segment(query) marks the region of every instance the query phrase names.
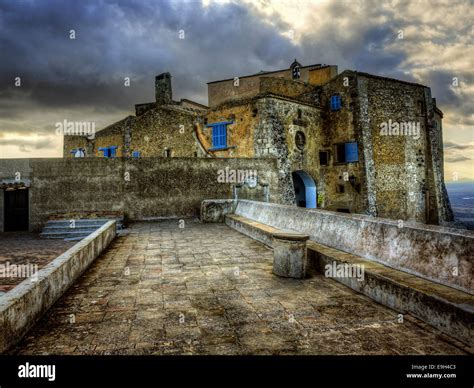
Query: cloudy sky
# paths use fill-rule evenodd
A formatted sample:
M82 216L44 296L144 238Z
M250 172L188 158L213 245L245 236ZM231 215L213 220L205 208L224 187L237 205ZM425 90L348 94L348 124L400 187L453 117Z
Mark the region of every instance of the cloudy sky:
M64 121L93 121L100 128L133 113L133 104L154 100L154 76L165 71L172 72L174 97L192 99L207 104L207 81L288 67L295 57L304 65L316 63L337 64L340 71L350 69L417 82L430 86L444 114L445 171L447 182L455 177L474 180L474 75L474 33L473 29L474 7L470 1L345 1L265 0L239 1L97 0L93 1L15 0L0 0L0 158L37 157L61 157L63 139L55 134L55 123ZM123 85L126 77L130 78L130 86ZM180 39L180 31L184 32L184 39ZM71 29L76 35L71 40Z

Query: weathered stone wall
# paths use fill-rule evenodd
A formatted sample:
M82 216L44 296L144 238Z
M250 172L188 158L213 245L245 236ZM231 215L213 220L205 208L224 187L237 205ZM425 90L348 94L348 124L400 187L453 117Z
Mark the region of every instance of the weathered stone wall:
M402 226L396 221L361 215L349 215L316 209L305 209L276 204L243 200L239 200L234 214L249 218L275 228L291 230L310 235L310 239L321 244L379 262L393 268L401 270L474 294L473 266L474 250L474 232L417 223L406 223Z
M374 181L374 188L377 205L377 216L398 219L438 223L438 208L437 199L444 183L436 187L434 179L433 162L433 152L437 153L435 160L438 156L442 144L435 143L429 127L429 117L431 96L428 88L419 85L401 82L378 77L358 75L359 80L363 78L367 86L367 98L369 122L373 152L373 162L376 173ZM410 134L386 135L381 130L381 123L414 123L420 126L419 136L414 132Z
M135 119L132 132L130 149L133 151L139 151L141 157L164 157L167 149L171 157L191 157L198 156L198 147L194 136L195 128L198 122L196 114L173 106L163 106L149 111Z
M322 122L320 109L310 105L302 104L287 99L274 97L259 98L258 104L259 122L255 129L254 139L255 155L259 157L276 157L278 162L278 168L281 184L283 203L295 204L295 196L292 179L292 171L304 170L310 174L318 186L319 182L319 175L318 150L322 143L321 134ZM295 138L298 132L303 132L306 143L302 149L297 148Z
M307 82L313 85L324 85L337 75L337 66L332 65L316 69L309 70L308 78Z
M223 102L235 99L248 98L257 95L260 91L260 79L264 77L272 77L292 79L292 74L290 69L285 69L285 70L273 72L265 74L256 74L252 76L239 77L239 86L234 86L234 79L219 81L208 83L208 103L209 107L215 107ZM300 67L300 77L299 81L305 82L309 82L309 74L311 70L318 69L319 66Z
M312 92L315 88L314 86L304 82L300 81L296 81L291 79L272 77L262 77L260 81L260 94L266 94L270 93L272 94L279 95L287 97L297 97L303 94Z
M11 179L17 171L31 180L30 197L30 230L38 230L50 216L58 213L75 212L123 212L128 219L143 219L153 217L179 217L199 215L201 203L205 198L233 199L235 185L229 173L225 182L218 179L225 169L236 171L257 171L258 181L268 183L269 201L280 202L280 191L275 159L181 158L142 158L138 159L122 158L77 158L75 159L32 159L0 160L0 179ZM258 185L248 197L263 200L265 196L265 188ZM245 191L239 191L239 197L246 198Z
M104 155L99 149L103 147L117 146L116 153L116 157L129 156L130 154L130 130L136 117L132 116L129 116L101 130L96 132L94 137L90 139L84 136L64 136L63 157L68 158L72 158L71 150L81 147L86 150L86 157L100 157Z
M322 131L323 142L321 148L317 151L329 151L329 161L328 166L321 166L321 189L324 199L322 207L329 210L346 209L353 213L367 213L367 203L364 151L362 133L357 125L359 116L356 105L357 92L355 79L352 72L345 71L324 86L321 96L321 104L325 109ZM353 142L358 142L358 148L359 162L341 163L336 160L336 145L340 143ZM341 95L341 109L337 111L330 111L330 98L334 95ZM346 179L351 176L355 176L356 180L354 186Z
M257 105L255 99L249 99L230 104L224 104L214 109L208 110L206 117L208 124L219 122L233 122L233 124L227 126L227 144L229 148L210 152L216 157L254 157L255 153L254 148L254 129L258 121L258 114ZM212 127L206 127L204 124L199 127L203 146L208 150L212 148Z
M114 238L116 233L116 221L110 221L69 249L35 274L36 278L30 277L0 298L0 354L19 341L38 320L64 293L74 282L107 247Z

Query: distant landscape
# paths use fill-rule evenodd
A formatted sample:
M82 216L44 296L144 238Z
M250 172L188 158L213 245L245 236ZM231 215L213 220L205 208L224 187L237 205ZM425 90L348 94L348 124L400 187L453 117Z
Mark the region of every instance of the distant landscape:
M462 225L469 229L474 230L474 181L463 181L461 182L452 182L446 183L447 190L456 221Z

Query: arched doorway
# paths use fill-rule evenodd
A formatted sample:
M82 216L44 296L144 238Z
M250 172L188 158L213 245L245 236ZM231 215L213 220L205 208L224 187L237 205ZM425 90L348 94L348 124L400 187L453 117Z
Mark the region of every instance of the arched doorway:
M301 170L299 171L294 171L292 175L293 182L295 193L297 207L316 208L317 206L317 191L315 182L311 176L306 172Z

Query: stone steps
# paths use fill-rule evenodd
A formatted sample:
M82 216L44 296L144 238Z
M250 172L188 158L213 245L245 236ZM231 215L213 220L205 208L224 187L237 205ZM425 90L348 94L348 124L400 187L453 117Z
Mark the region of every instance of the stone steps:
M317 272L325 274L327 265L349 265L363 267L363 280L359 280L355 277L334 277L335 280L372 299L403 314L409 314L420 319L441 331L461 341L471 347L472 352L473 341L474 309L474 296L462 291L421 278L417 276L335 249L317 243L313 241L307 241L308 255L308 272ZM228 226L246 235L271 247L273 243L273 235L278 229L238 215L227 215L225 221Z
M101 218L96 219L76 219L73 224L70 220L48 220L40 235L41 238L52 239L63 239L69 241L75 241L83 239L95 231L109 221L109 219ZM122 225L121 220L116 220L116 231L122 229Z

